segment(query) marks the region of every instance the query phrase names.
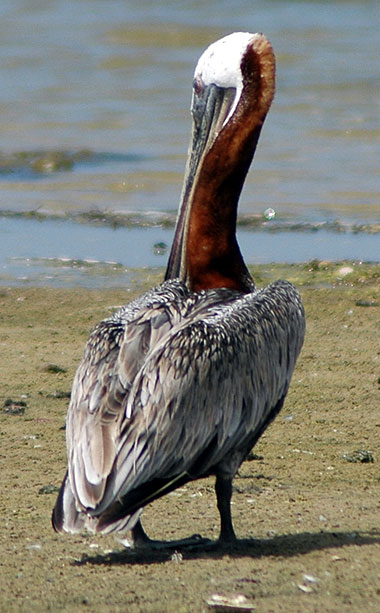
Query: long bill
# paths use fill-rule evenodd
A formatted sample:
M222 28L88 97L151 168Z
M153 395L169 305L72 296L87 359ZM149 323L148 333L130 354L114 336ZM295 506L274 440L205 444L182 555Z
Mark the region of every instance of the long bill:
M211 148L223 126L228 118L236 96L236 88L222 88L213 84L204 88L202 95L193 94L191 109L193 120L192 133L185 172L183 185L173 241L165 276L165 280L178 277L185 281L186 274L185 269L186 235L188 223L191 211L191 204L193 194L205 155Z

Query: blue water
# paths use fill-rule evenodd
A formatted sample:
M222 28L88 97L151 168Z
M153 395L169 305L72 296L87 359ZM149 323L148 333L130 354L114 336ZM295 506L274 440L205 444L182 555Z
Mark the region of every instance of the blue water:
M164 266L167 254L157 254L156 242L170 243L173 230L151 227L111 229L72 222L78 212L163 213L176 214L190 131L189 109L193 69L201 52L213 40L233 30L263 31L270 39L277 55L277 91L275 101L266 121L257 153L241 199L240 211L245 214L262 214L269 206L276 211L276 221L285 223L282 233L240 231L240 243L248 263L271 261L304 261L313 258L379 260L380 236L349 231L356 224L379 224L380 215L379 149L380 139L379 102L380 2L215 1L156 2L111 0L3 0L0 8L0 154L7 162L0 173L0 282L26 282L87 283L88 271L78 272L68 281L61 268L50 265L61 258L117 262L124 270L144 266ZM86 149L91 153L87 161L73 159L70 168L57 171L13 163L12 156L25 152L75 152ZM317 224L337 220L347 228L348 232L288 232L286 223ZM72 217L70 221L43 221L1 217L1 213L38 211L44 216ZM94 283L105 284L103 274Z

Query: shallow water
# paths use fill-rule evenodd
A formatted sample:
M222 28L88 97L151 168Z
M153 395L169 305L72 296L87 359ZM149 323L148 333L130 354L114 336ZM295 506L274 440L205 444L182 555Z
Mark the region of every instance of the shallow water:
M240 243L248 263L275 261L304 261L312 258L378 260L380 251L379 225L380 215L379 154L380 134L378 60L380 49L378 32L379 2L333 2L245 1L203 3L195 1L157 3L148 1L64 0L3 1L0 8L0 238L0 281L7 283L88 284L88 272L69 261L90 259L100 263L100 269L91 284L123 283L124 273L112 277L107 261L116 262L117 271L144 266L165 266L167 252L154 246L159 243L170 245L190 131L189 109L193 68L205 45L233 30L263 31L270 38L277 56L277 92L239 208L243 215L259 219L269 207L277 213L273 222L240 231ZM126 218L125 228L109 229L109 214ZM98 226L77 219L77 215L96 212ZM12 214L36 212L49 218L43 222ZM65 257L65 267L57 265Z

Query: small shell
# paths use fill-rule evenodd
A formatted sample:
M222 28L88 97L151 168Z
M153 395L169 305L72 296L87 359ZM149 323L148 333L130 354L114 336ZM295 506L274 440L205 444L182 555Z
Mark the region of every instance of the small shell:
M248 600L246 596L242 594L237 594L225 595L216 593L211 595L206 602L208 606L212 609L221 613L239 613L242 611L248 612L252 611L256 608L252 602Z
M307 585L302 584L298 584L297 587L302 591L306 593L311 593L313 592L313 588Z
M305 580L306 581L310 583L318 583L320 581L319 578L309 574L304 574L303 576Z

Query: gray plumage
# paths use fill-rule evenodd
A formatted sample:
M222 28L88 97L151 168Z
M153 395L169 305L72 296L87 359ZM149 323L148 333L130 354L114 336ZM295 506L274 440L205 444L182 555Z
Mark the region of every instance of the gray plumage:
M69 472L61 493L62 504L56 513L56 528L74 532L85 528L107 532L132 528L142 506L187 481L213 474L221 474L232 478L260 435L281 408L303 340L304 330L304 314L298 293L291 284L279 280L263 290L245 294L225 289L207 290L193 294L178 279L167 282L148 292L96 326L90 337L74 381L67 422Z

